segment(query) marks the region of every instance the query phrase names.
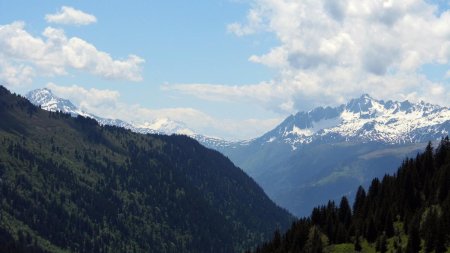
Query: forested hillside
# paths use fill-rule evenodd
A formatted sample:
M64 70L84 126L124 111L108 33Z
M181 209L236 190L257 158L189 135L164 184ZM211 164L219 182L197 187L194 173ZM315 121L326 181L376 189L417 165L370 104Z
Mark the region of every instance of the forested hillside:
M277 227L284 229L292 222L292 216L272 202L255 182L218 152L203 147L197 141L183 136L141 135L116 127L101 127L92 119L80 117L74 118L67 114L43 111L26 100L0 86L0 252L236 252L256 245L268 239Z
M315 208L310 216L294 223L287 233L282 235L277 231L271 241L262 245L254 252L352 252L356 251L371 252L375 250L379 252L411 252L450 252L450 142L447 136L435 149L429 144L423 153L419 154L413 159L406 159L402 164L397 173L391 176L387 175L380 180L376 177L372 182L367 192L362 187L358 189L352 210L348 201L345 197L337 204L331 201L326 205Z

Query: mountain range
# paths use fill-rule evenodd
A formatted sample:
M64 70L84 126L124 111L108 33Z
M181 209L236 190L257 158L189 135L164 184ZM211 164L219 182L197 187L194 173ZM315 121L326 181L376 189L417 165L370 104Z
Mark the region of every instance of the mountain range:
M113 119L103 118L82 110L76 106L71 101L59 97L53 94L52 90L45 88L41 88L28 92L25 96L29 101L45 110L54 112L59 111L70 114L75 117L79 115L95 119L97 121L102 125L110 125L122 127L129 129L135 132L144 133L161 133L170 134L175 133L188 135L193 133L191 130L186 128L182 123L169 120L170 119L164 118L158 119L151 122L146 122L138 124L129 123L119 119Z
M204 145L222 152L257 181L274 201L299 216L307 215L313 207L330 199L337 200L344 195L352 196L354 189L361 184L367 186L373 177L379 177L387 173L393 173L400 162L407 156L413 156L426 145L428 141L438 140L450 132L450 112L449 108L423 102L419 103L377 100L366 94L335 107L319 107L306 112L299 112L288 117L272 130L257 138L245 141L233 142L217 138L208 137L194 132L181 123L163 119L150 123L138 125L118 120L104 119L87 113L80 110L67 100L56 97L47 89L40 89L28 93L26 97L33 103L47 110L55 111L59 110L73 114L85 115L96 119L100 124L122 126L136 132L145 133L160 133L169 134L176 133L187 134ZM159 125L158 122L167 122Z
M406 156L415 156L417 152L425 147L428 141L439 140L450 133L450 112L449 108L422 102L417 103L377 100L366 94L336 107L319 107L307 112L300 112L287 118L275 128L257 139L216 148L222 152L257 181L274 201L299 216L307 215L312 208L331 199L336 201L344 195L352 197L358 185L367 186L373 177L381 177L387 173L394 173L396 168Z
M300 112L289 117L273 130L255 141L260 142L281 142L290 145L293 150L304 144L314 143L323 143L340 141L355 142L380 142L390 144L412 143L438 139L447 133L450 125L450 112L449 108L422 102L418 103L390 101L377 100L364 93L360 98L354 99L347 103L334 108L328 107L319 107L307 112Z
M145 121L139 123L131 122L126 122L120 119L113 119L100 117L88 112L85 112L68 100L57 96L48 88L40 88L28 92L25 96L29 101L45 110L54 112L59 111L70 114L73 116L79 115L95 119L99 124L104 125L116 126L125 128L137 133L148 134L146 133L157 134L164 134L168 135L175 134L179 134L186 135L195 139L206 146L213 148L227 146L234 142L227 141L223 139L215 137L212 137L200 134L187 127L183 122L175 121L168 118L158 118L149 122L144 120Z

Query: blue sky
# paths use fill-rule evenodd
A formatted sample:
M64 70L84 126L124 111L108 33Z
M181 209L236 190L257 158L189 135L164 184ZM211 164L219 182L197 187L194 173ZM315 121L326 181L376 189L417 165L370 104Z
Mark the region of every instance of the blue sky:
M30 1L0 1L0 80L13 91L23 94L32 89L49 86L56 94L71 100L86 110L105 117L120 118L138 123L148 122L163 117L182 122L197 132L209 135L235 139L253 138L269 130L289 114L321 105L335 105L366 92L379 99L424 100L449 106L450 15L448 1L405 1L373 0L362 3L355 0L335 1L251 0L147 1L42 1L30 7Z

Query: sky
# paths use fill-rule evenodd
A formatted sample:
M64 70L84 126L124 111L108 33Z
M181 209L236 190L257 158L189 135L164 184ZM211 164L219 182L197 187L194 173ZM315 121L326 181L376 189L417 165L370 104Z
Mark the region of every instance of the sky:
M102 117L117 118L136 123L150 122L160 118L166 118L183 123L197 133L234 140L254 138L270 130L291 114L321 106L334 106L366 93L377 99L424 101L450 107L450 0L427 1L423 0L278 0L114 1L38 1L20 0L10 1L0 0L0 82L9 89L20 94L42 87L50 88L57 96L69 99L84 110Z

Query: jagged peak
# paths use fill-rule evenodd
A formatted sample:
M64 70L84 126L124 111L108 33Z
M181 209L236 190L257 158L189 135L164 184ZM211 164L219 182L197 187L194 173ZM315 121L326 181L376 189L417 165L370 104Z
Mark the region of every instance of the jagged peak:
M350 99L350 100L347 104L347 105L362 104L367 104L376 103L380 103L382 102L378 100L369 95L370 94L365 93L360 96L361 97Z
M314 140L337 139L341 138L345 140L352 139L379 141L390 143L411 142L421 140L422 136L439 136L442 134L449 133L450 129L438 127L442 124L448 124L450 121L450 110L449 108L431 104L423 101L419 102L411 102L406 100L402 102L389 100L385 102L374 98L368 94L363 94L358 98L351 99L348 103L333 107L318 107L309 111L301 111L288 117L279 125L274 129L261 137L266 143L273 139L291 144L293 147L301 144L308 143ZM413 135L410 134L415 131Z
M363 93L360 98L361 99L365 99L374 100L373 97L372 97L367 93Z
M53 92L48 88L44 87L42 88L40 88L32 90L27 93L27 97L30 96L38 94L48 94L54 96Z

